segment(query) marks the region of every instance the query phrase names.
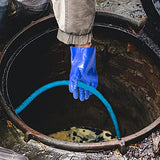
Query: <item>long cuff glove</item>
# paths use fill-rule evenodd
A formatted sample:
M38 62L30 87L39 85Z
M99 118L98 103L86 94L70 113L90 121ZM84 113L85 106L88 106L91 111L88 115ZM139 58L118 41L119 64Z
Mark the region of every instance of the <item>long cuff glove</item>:
M80 98L81 101L87 100L91 94L90 92L81 88L77 87L78 81L82 82L95 88L97 87L98 82L98 78L96 70L96 51L95 47L70 47L71 53L71 67L69 85L69 90L72 94L73 92L73 97L76 99Z

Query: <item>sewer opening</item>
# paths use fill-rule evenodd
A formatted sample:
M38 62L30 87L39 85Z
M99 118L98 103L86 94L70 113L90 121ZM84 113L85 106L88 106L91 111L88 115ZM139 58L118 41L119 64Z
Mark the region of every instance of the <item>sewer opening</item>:
M148 125L158 118L160 112L158 106L160 103L160 98L159 93L160 89L159 82L160 75L159 70L150 57L143 50L136 46L126 38L112 34L107 30L95 26L93 43L96 47L97 53L97 70L99 81L97 90L98 89L108 101L111 105L117 117L122 137L136 132ZM35 40L18 52L12 58L12 62L9 68L8 77L3 78L7 81L6 93L12 106L18 106L34 91L40 87L52 81L69 79L70 67L70 53L69 46L63 44L56 39L56 32L52 31L42 36ZM36 130L47 135L74 127L78 127L88 129L92 129L110 131L114 138L116 136L113 124L111 120L108 112L105 107L99 99L92 95L87 101L82 102L73 99L72 94L69 93L67 85L50 89L39 96L23 111L19 115L20 117L27 125Z

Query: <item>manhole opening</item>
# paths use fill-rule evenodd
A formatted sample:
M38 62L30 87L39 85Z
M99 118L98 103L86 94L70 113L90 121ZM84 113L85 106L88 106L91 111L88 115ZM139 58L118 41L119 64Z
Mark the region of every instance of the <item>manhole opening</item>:
M111 105L117 117L121 133L121 136L126 136L136 132L148 125L158 118L160 112L158 106L160 103L160 98L159 94L160 88L159 84L160 74L157 67L148 55L148 54L135 45L128 39L117 35L118 37L111 35L110 32L102 27L95 27L93 32L94 36L93 43L96 47L97 51L97 70L99 78L98 89L109 102ZM47 33L30 43L18 51L12 56L10 65L7 76L3 77L7 85L4 91L8 98L8 103L11 103L14 107L18 106L34 91L47 83L58 80L69 79L70 67L70 53L69 46L60 43L56 38L56 31ZM110 131L115 137L115 132L114 127L107 110L100 100L94 96L92 96L86 101L82 102L73 99L72 94L69 93L67 85L50 89L39 96L24 110L19 114L20 118L30 127L44 134L48 135L74 126L79 127L90 127Z

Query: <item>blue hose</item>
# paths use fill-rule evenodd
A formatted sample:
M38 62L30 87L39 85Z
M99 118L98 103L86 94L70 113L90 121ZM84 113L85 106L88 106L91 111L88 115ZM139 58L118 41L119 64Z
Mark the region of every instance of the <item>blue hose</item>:
M15 112L18 114L30 104L38 95L47 90L57 86L69 85L69 81L67 80L63 80L61 81L57 81L49 83L45 85L38 89L29 96L20 106L15 109ZM84 88L85 89L89 91L99 98L103 103L107 109L109 113L115 128L116 133L117 137L118 138L122 137L120 136L120 132L117 120L115 115L112 109L112 108L108 102L99 91L92 87L81 82L78 82L78 87Z

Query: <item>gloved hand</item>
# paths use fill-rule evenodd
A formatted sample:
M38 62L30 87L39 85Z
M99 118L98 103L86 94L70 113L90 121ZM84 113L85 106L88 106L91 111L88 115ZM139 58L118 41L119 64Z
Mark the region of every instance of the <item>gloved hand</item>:
M96 51L95 47L70 47L71 53L71 67L69 83L69 90L72 94L73 92L73 96L76 100L79 97L81 101L87 100L91 94L89 91L85 90L82 88L77 87L78 81L82 82L95 88L97 87L98 82L98 78L96 70Z

